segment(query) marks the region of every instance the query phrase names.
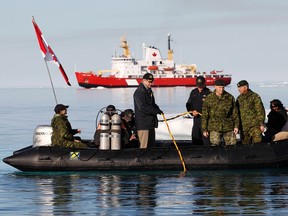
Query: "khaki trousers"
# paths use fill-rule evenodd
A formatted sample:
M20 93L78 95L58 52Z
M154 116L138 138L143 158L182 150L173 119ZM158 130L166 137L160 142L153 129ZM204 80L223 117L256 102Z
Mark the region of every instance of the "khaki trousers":
M155 129L150 129L152 130L137 130L137 132L140 144L140 148L147 148L149 144L149 148L150 147L154 146L155 142Z
M276 141L281 140L288 139L288 132L284 131L280 132L274 135L276 136L272 137L272 141Z

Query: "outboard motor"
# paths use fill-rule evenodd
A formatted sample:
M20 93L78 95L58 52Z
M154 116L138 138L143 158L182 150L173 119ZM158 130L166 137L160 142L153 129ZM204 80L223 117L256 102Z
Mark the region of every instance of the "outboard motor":
M112 130L116 130L119 132L111 132L111 150L120 150L121 148L121 116L117 114L114 114L111 118L111 128Z
M33 147L40 146L50 146L52 142L51 143L52 131L53 131L51 126L49 125L39 125L35 128L33 138Z
M110 148L110 136L109 132L102 132L104 133L100 133L100 144L99 149L104 150L109 150ZM109 115L104 113L101 119L100 120L100 130L110 130L110 117Z

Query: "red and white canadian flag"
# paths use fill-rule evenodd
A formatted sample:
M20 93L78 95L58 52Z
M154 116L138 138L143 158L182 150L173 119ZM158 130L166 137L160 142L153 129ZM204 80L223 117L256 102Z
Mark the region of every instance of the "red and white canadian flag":
M60 62L51 48L46 41L40 29L33 18L32 21L36 34L38 40L42 55L45 61L48 61L53 63L57 65L63 76L66 82L70 87L71 85L67 76Z

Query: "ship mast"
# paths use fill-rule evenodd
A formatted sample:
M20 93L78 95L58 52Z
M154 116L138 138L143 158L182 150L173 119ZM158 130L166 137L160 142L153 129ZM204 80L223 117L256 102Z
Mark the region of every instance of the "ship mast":
M168 37L168 60L172 61L173 59L173 51L170 47L171 38L171 34L169 32Z
M123 48L123 54L126 58L130 57L130 53L129 46L127 42L126 36L125 35L121 37L121 42L120 47Z

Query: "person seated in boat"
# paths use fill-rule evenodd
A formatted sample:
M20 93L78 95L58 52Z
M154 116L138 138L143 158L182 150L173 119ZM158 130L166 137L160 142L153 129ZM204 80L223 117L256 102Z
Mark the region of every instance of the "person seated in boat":
M283 127L280 132L276 133L272 138L272 141L276 141L288 139L288 121L286 121L285 125Z
M121 128L121 137L122 147L127 148L135 147L139 147L139 141L137 137L134 117L135 115L133 110L131 109L125 109L121 114L122 123Z
M89 147L85 144L81 142L81 138L79 137L74 137L75 134L80 133L81 133L81 129L72 129L71 125L68 119L67 113L67 109L69 106L61 104L57 104L54 109L55 113L51 121L52 130L53 130L51 139L52 143L52 146L56 146L72 148L85 148Z
M270 108L271 110L267 116L268 117L268 121L266 124L267 129L264 134L265 136L263 137L264 141L271 141L272 137L277 133L281 131L287 120L287 112L281 101L279 99L275 99L271 101L270 102Z
M96 146L100 144L100 137L101 129L100 122L97 126L96 130L94 134L94 141L96 145ZM109 117L110 118L115 114L117 113L116 107L113 105L108 105L106 108L106 110L104 114L107 114Z

